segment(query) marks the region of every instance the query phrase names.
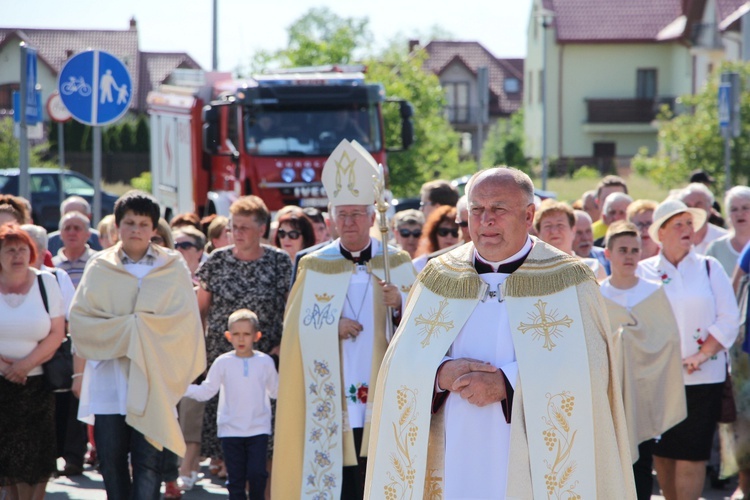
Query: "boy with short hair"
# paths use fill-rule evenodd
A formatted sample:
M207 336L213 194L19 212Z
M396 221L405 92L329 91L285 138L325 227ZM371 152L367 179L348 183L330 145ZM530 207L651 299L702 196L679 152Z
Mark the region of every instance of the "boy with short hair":
M95 426L94 433L107 495L110 500L129 499L158 499L162 476L161 465L163 448L182 456L186 446L176 417L175 406L190 383L205 370L206 358L202 324L189 272L180 254L151 243L159 217L159 205L148 193L130 190L115 203L115 219L121 242L94 255L89 261L76 292L70 312L70 331L78 354L87 360L83 378L78 418ZM133 470L132 481L129 468L128 456Z
M219 356L212 365L204 382L199 385L190 385L184 396L200 401L206 401L220 392L217 418L218 432L224 454L228 477L227 484L230 500L247 499L245 485L249 482L249 499L263 499L268 475L266 468L266 455L269 436L271 432L271 411L270 398L276 399L278 388L278 376L272 357L253 349L254 345L262 335L256 314L247 309L239 309L229 316L226 338L233 345L234 350Z

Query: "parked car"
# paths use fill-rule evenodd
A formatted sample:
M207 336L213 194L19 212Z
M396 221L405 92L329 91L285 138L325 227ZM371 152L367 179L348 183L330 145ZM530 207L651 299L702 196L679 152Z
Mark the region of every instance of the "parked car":
M60 213L59 207L62 199L75 195L83 197L93 206L94 186L92 180L76 172L51 168L29 168L32 211L34 223L43 227L48 231L54 231L58 229ZM20 169L5 169L0 171L0 193L18 195ZM113 213L114 204L118 197L103 190L101 195L102 211L101 216ZM63 194L61 198L60 182L62 177Z

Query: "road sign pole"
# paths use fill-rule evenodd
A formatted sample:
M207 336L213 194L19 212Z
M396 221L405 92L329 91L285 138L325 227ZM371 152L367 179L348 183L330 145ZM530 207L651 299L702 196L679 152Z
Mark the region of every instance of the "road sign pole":
M101 139L102 130L100 126L93 126L93 178L94 188L93 211L93 217L92 221L94 225L97 225L101 217L101 180L102 162Z
M60 206L65 199L64 180L65 158L64 131L64 123L58 121L57 125L58 131L58 156L60 169L59 176L59 180Z
M725 181L725 192L732 188L731 173L731 164L730 159L731 153L730 138L730 134L726 133L724 139L724 159Z
M19 126L20 128L19 138L20 144L20 158L19 165L20 169L19 182L19 195L27 200L31 200L30 192L29 171L29 148L27 130L27 115L26 111L27 95L27 59L28 47L23 41L20 44L21 59L20 72L20 107L14 111L20 114Z

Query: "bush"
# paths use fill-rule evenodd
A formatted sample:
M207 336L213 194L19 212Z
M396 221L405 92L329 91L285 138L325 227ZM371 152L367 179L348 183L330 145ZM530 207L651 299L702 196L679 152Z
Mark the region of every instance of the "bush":
M130 184L136 189L149 193L151 193L152 189L152 177L150 172L142 172L138 177L131 179Z
M571 175L574 180L586 179L584 180L597 180L600 178L600 174L597 168L584 165L578 169Z

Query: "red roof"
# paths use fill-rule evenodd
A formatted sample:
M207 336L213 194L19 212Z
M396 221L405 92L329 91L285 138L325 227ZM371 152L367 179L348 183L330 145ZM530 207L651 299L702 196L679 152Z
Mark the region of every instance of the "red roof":
M476 75L479 67L487 66L489 70L489 80L491 108L489 113L503 115L509 115L521 108L522 100L522 90L515 93L507 94L504 89L504 82L506 78L516 78L519 82L519 88L523 90L523 59L501 59L496 57L478 42L470 41L431 41L426 45L425 49L429 56L425 63L425 68L439 75L454 62L458 62L462 64L471 72Z
M558 43L583 42L655 42L659 33L683 14L681 0L551 0Z

